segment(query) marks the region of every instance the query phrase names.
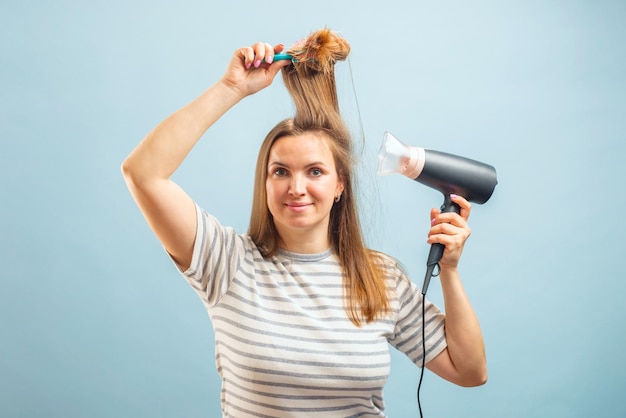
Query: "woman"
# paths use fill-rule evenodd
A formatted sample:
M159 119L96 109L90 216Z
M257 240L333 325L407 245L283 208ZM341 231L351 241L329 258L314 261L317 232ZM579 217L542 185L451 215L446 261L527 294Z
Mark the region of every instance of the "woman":
M422 354L421 294L391 257L366 249L362 240L352 185L351 140L339 113L334 80L334 63L348 56L350 45L327 28L311 35L288 51L296 59L273 61L274 55L283 51L284 46L259 43L236 50L223 77L199 97L160 123L123 162L122 169L126 183L149 225L207 308L215 330L217 367L222 380L222 416L269 416L384 416L382 389L389 372L389 343L404 353L420 367L424 366L443 378L463 386L481 385L486 381L486 363L480 326L463 289L457 267L464 244L470 233L467 223L471 205L462 197L451 197L461 208L460 215L430 210L431 226L427 242L446 245L440 264L440 276L445 302L445 316L426 300L426 359ZM267 136L260 150L257 166L251 222L248 234L237 234L195 204L185 192L169 179L204 132L238 101L270 85L281 68L286 85L296 104L296 116L279 123Z

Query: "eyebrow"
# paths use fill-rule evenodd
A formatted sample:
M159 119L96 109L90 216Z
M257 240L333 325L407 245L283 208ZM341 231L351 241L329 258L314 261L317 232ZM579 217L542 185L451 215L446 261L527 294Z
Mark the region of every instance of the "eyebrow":
M317 161L305 165L305 168L317 166L321 166L328 167L328 164L325 163L321 161ZM281 162L279 161L269 161L268 163L268 167L275 165L277 165L283 167L289 167L289 165Z

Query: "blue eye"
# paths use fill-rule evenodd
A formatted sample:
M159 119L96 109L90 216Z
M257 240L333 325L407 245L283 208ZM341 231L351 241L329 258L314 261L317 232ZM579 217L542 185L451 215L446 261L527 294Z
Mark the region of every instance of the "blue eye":
M273 171L273 174L277 176L283 176L287 175L287 171L283 168L281 167L282 168L278 168Z
M317 168L313 168L310 172L312 176L316 176L314 177L321 176L323 174L322 170L321 170Z

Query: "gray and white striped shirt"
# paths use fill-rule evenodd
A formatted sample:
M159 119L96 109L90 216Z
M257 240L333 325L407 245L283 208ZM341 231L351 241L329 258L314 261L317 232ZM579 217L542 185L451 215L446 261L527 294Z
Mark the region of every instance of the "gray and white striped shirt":
M221 226L216 219L197 206L198 225L191 266L182 274L201 298L211 318L215 332L217 369L222 379L222 410L225 417L384 417L382 393L390 368L389 344L403 352L420 367L422 363L421 294L409 280L391 257L386 257L385 271L392 311L383 318L357 327L350 320L345 311L341 268L337 257L329 250L319 254L299 254L280 252L277 256L264 259L249 236L237 233L231 228ZM426 363L446 347L444 316L436 306L426 301Z

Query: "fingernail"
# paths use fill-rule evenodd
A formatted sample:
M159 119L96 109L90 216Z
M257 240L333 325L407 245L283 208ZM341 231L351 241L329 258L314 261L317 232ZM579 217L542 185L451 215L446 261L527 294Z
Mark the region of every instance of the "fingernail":
M260 60L256 60L254 63L254 67L257 68L260 66L261 62Z
M455 198L459 196L455 194L450 194L451 199L452 198Z
M435 223L435 218L431 219L431 225L432 227Z
M265 59L266 63L271 64L273 61L273 56L269 56L271 57L268 57Z

